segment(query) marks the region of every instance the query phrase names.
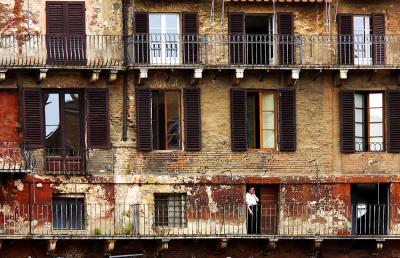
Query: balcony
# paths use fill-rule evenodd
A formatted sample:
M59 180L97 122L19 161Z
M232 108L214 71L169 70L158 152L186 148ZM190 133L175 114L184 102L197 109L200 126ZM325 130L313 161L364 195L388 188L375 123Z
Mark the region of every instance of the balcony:
M32 172L33 167L35 163L34 157L32 153L24 148L20 143L12 142L0 142L0 173L28 172Z
M372 205L362 204L339 207L335 205L295 204L260 206L254 222L251 227L246 205L225 205L216 207L182 206L160 205L162 206L134 204L86 204L78 199L67 202L56 201L48 204L36 204L2 205L0 217L0 237L5 238L23 238L27 237L38 238L114 238L118 239L161 238L268 238L282 239L303 238L316 239L349 239L358 238L363 239L384 238L391 239L400 238L400 222L397 206L380 204Z
M80 35L0 35L0 69L17 68L69 68L73 69L82 68L87 68L108 69L106 68L118 69L122 66L124 57L123 52L123 40L122 36L116 35L88 35L84 36Z
M358 69L376 69L380 68L391 69L397 68L400 64L400 35L394 35L346 35L294 35L270 35L266 34L206 35L158 34L136 34L131 36L128 43L130 66L149 67L156 67L233 68L280 68L337 69L341 68Z
M45 173L50 174L66 174L70 175L77 174L81 174L85 173L86 158L85 154L86 150L81 148L77 149L67 148L45 148L44 169Z

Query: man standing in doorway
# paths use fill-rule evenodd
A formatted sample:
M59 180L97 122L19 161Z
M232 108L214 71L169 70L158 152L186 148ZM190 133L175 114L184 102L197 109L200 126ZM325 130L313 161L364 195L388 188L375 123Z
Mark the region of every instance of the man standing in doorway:
M257 234L259 225L258 224L258 204L259 200L255 193L255 188L251 186L246 194L246 200L248 212L247 230L248 234Z

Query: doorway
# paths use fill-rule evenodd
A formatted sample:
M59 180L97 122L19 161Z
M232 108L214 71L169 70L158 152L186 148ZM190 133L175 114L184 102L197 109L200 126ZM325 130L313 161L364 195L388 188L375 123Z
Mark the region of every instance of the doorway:
M245 29L247 45L247 52L246 56L248 64L257 65L264 65L273 63L274 55L274 28L273 15L260 15L245 15Z

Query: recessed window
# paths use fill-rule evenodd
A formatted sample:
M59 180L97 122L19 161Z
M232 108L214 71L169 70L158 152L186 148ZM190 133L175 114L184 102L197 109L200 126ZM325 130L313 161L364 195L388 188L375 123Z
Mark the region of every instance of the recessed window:
M172 149L181 149L181 121L180 117L181 103L181 96L180 91L152 91L152 135L153 149L163 150Z
M155 212L155 226L183 227L187 225L187 215L186 198L186 194L174 194L176 193L171 194L154 194Z
M384 111L383 107L384 95L383 93L361 93L359 92L355 94L355 143L356 151L384 151Z
M274 91L258 91L252 92L250 90L247 94L247 138L248 148L255 149L275 149L276 145L276 95Z
M53 198L52 203L52 223L53 229L63 230L80 230L84 229L85 225L84 220L84 197L70 197L58 196Z

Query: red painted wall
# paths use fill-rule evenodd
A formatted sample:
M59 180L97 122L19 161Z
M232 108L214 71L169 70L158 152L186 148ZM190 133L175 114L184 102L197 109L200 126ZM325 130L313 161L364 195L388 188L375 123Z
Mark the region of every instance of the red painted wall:
M17 123L19 122L18 101L18 92L9 90L5 91L0 90L0 141L16 142L20 142L21 138L18 134L16 130Z

